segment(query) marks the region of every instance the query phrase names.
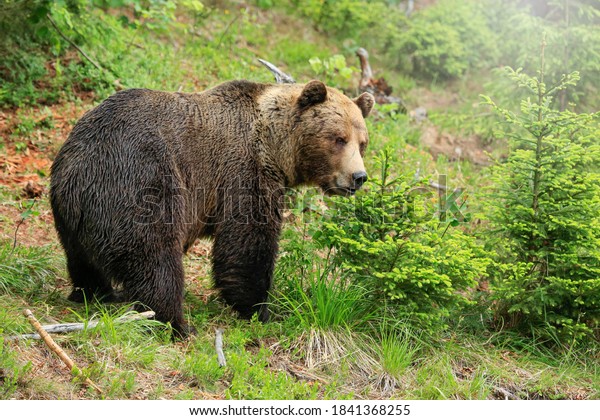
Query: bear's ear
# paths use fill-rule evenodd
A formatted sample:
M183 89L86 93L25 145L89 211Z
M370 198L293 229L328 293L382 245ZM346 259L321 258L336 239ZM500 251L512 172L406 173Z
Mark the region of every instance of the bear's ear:
M360 109L364 118L366 118L370 113L374 105L375 101L373 95L367 92L365 92L358 97L352 100Z
M305 85L298 99L298 105L302 108L304 108L322 103L326 100L327 96L327 89L324 83L314 80Z

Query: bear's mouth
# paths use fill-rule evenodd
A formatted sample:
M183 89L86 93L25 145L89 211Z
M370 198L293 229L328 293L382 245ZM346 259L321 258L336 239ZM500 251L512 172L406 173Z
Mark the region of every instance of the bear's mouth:
M335 187L329 186L330 187L322 188L325 194L325 195L332 196L352 196L356 193L357 189L353 188L346 187L336 186Z
M342 193L337 195L351 196L355 194L357 190L358 189L343 187L338 187L337 189L341 191Z

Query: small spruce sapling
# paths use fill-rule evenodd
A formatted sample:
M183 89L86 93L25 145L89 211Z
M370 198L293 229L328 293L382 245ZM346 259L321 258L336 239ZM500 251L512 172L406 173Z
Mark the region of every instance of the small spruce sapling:
M492 296L496 303L497 314L512 326L529 331L544 338L572 344L594 335L598 336L600 325L600 154L598 114L577 114L568 110L558 111L552 108L553 96L576 84L579 79L577 71L564 76L553 86L545 81L544 66L544 42L542 42L541 63L537 77L531 77L518 70L504 69L509 77L528 94L520 103L520 112L515 113L499 106L488 97L483 96L484 102L492 107L508 124L501 136L510 138L511 151L506 161L495 166L492 171L493 187L488 208L492 236L496 241L496 268L492 284Z
M473 238L464 234L458 226L464 217L453 195L449 193L441 201L424 180L418 181L411 176L394 176L390 173L393 162L392 149L386 148L375 159L381 174L370 178L368 187L353 200L332 198L332 205L320 230L314 233L313 237L319 244L334 251L332 260L353 282L367 287L372 306L415 327L433 332L445 328L449 317L472 303L467 290L476 286L478 278L485 274L489 260Z

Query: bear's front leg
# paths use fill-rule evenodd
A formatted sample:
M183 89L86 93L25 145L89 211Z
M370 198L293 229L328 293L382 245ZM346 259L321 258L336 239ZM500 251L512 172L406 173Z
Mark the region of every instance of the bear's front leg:
M215 286L220 292L223 299L229 304L244 318L250 319L254 313L258 313L260 321L265 322L269 320L269 311L267 305L268 296L272 281L274 267L278 249L278 241L280 229L280 220L278 211L271 209L271 218L257 211L248 217L229 217L219 224L215 232L212 255L213 271Z

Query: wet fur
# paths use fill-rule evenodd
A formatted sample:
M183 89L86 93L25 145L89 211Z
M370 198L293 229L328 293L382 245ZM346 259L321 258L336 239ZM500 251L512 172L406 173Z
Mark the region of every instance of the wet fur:
M350 125L339 121L361 118L364 106L329 88L323 93L324 85L270 85L235 80L198 94L171 93L137 89L117 93L89 112L77 123L52 165L50 198L58 234L67 256L67 265L74 288L71 298L75 300L96 297L111 300L119 298L113 286L120 286L126 298L153 309L158 320L169 321L183 336L188 332L182 310L184 291L183 255L198 237L214 237L212 258L214 282L222 297L246 318L258 311L261 321L269 319L265 303L271 286L281 224L284 188L310 183L327 187L327 180L341 163L328 137L336 130L348 130Z

